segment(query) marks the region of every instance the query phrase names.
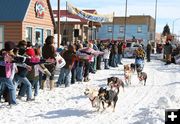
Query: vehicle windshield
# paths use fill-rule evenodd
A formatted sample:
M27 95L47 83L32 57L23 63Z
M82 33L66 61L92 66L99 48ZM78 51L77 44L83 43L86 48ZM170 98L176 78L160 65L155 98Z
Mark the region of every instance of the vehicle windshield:
M139 47L139 45L138 44L134 44L133 47Z
M128 43L127 42L126 47L131 47L131 44L133 43Z
M127 42L126 47L138 47L139 45L135 43L128 43Z

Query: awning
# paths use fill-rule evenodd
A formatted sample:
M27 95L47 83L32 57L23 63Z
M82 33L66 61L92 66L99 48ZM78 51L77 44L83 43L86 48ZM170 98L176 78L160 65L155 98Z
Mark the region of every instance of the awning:
M95 22L89 21L87 23L89 27L93 27L93 26L97 27L101 27L103 25L99 22Z

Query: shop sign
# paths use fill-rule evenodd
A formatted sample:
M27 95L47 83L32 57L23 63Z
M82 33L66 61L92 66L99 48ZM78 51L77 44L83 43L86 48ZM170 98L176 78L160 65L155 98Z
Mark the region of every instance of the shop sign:
M41 1L37 1L35 5L35 9L36 17L39 18L43 18L45 13L45 7L43 2Z

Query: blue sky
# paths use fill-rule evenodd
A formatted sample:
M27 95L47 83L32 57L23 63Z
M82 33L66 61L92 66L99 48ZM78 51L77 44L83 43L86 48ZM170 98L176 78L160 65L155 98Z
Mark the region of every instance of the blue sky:
M172 33L173 22L174 20L174 33L180 35L180 4L180 0L157 0L157 20L156 31L162 34L163 28L167 23L169 26ZM125 4L126 0L69 0L72 4L80 9L96 9L99 15L100 14L107 14L115 12L115 16L125 16ZM127 15L151 15L154 19L155 17L155 4L156 0L127 0L128 3L127 8ZM50 0L53 9L57 9L57 0ZM61 9L65 9L66 4L66 0L60 0L60 5ZM178 20L175 19L179 18Z

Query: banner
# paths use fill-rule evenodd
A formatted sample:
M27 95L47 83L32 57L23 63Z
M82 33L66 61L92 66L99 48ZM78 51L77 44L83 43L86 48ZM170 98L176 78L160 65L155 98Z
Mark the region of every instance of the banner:
M113 14L105 15L100 15L89 13L79 9L76 7L75 7L71 4L67 2L67 8L68 12L69 12L80 17L84 19L86 19L90 21L97 22L101 22L99 23L104 22L112 22L113 20Z

